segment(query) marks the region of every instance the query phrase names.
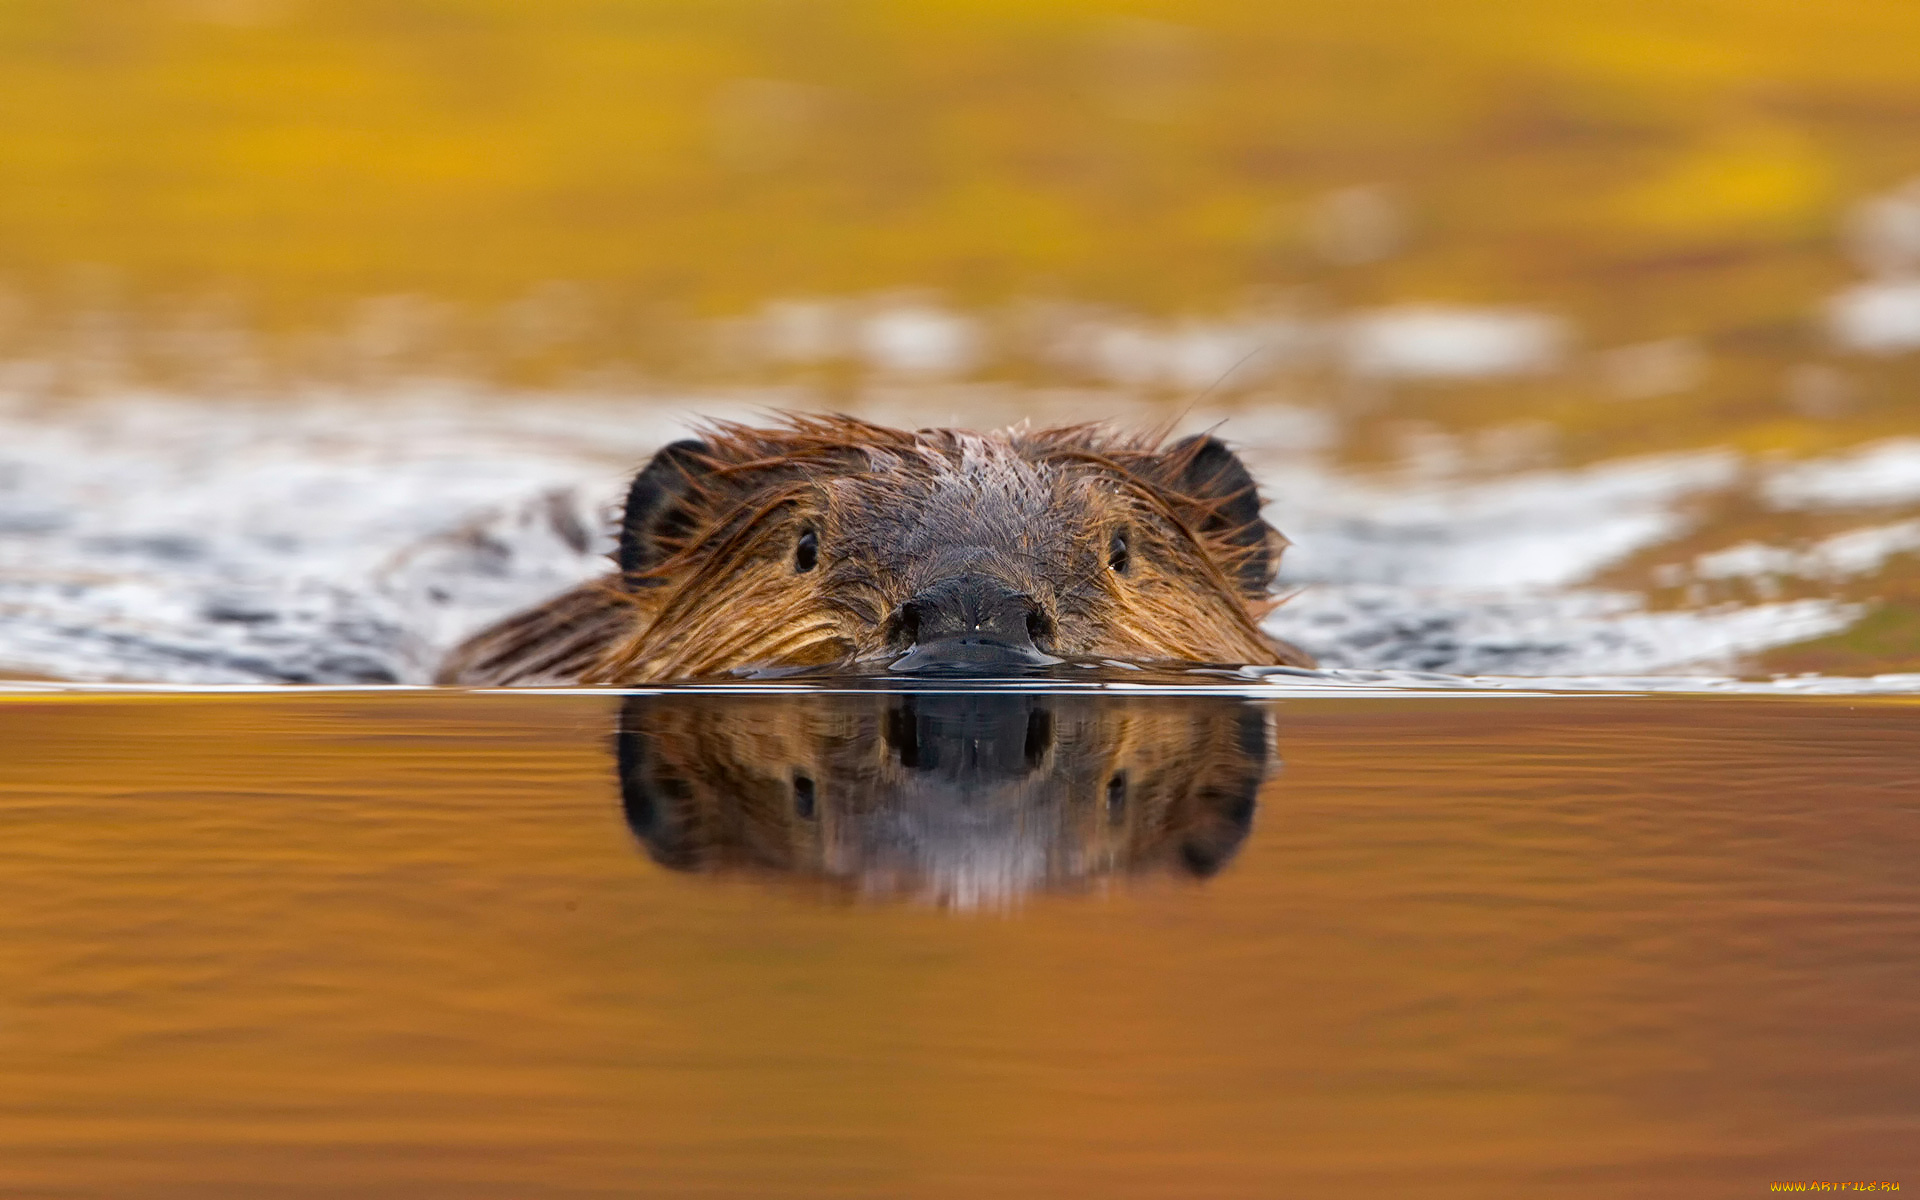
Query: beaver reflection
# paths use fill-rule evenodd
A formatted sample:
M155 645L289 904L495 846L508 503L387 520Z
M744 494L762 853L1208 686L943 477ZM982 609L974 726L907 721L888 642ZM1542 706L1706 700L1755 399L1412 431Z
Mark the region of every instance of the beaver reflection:
M618 768L627 821L656 861L679 870L756 869L845 882L867 895L909 895L970 907L1114 873L1162 870L1198 877L1211 876L1233 857L1246 837L1270 762L1267 722L1260 708L1231 698L1119 697L1108 694L1055 695L981 690L760 696L640 695L626 700L617 739Z

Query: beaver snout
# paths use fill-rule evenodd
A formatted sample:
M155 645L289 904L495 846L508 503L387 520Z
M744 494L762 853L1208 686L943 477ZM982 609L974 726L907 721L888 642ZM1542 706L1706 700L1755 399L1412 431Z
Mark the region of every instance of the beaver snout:
M1052 622L1033 599L984 574L968 573L939 581L903 603L888 621L894 644L907 652L891 663L892 670L905 673L936 672L989 673L999 670L1050 665L1063 661L1041 648L1052 638Z

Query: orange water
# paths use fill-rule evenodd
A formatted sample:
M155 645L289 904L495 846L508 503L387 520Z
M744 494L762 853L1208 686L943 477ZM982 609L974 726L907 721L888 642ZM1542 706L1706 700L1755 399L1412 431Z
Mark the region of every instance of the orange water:
M1284 767L1264 786L1249 839L1213 879L1121 872L969 912L789 881L767 871L677 872L650 863L623 821L611 760L613 697L315 694L280 696L6 698L0 715L0 1194L10 1197L793 1195L897 1196L1753 1196L1777 1179L1920 1181L1919 705L1897 701L1670 698L1287 700L1269 706Z

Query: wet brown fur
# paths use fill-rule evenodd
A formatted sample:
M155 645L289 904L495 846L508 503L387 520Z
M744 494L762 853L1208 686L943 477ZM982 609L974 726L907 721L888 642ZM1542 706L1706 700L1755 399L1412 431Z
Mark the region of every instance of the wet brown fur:
M672 495L643 531L648 560L631 573L610 575L485 630L452 652L440 671L441 682L480 684L626 683L711 676L760 667L885 662L903 649L890 622L902 602L946 571L984 571L1040 603L1051 625L1050 653L1126 660L1311 665L1306 655L1261 633L1257 622L1273 605L1266 584L1286 540L1262 521L1225 519L1251 510L1246 489L1203 495L1187 476L1207 444L1197 438L1165 449L1156 436L1124 434L1096 425L982 434L948 429L901 431L842 416L793 416L769 428L714 422L696 448L651 467ZM796 571L793 548L806 529L818 537L818 569ZM1117 529L1129 538L1127 572L1108 568L1109 537Z

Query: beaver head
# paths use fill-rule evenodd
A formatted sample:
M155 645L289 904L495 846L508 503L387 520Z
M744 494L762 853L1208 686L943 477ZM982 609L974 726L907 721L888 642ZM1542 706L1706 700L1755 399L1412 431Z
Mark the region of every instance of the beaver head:
M1010 901L1028 891L1077 888L1102 875L1167 873L1196 879L1213 875L1235 856L1248 835L1261 792L1275 769L1267 716L1258 706L1229 696L1157 697L946 689L922 692L763 695L637 694L624 701L615 745L623 807L628 824L656 862L679 870L769 873L849 885L867 896L909 896L962 906Z
M1201 435L1166 446L1088 426L983 434L947 429L899 431L847 418L793 417L771 430L725 423L662 450L632 483L620 536L621 587L645 613L587 676L602 682L695 677L752 667L871 663L906 672L1039 666L1071 656L1265 664L1306 661L1258 630L1284 539L1261 518L1258 491L1244 466L1219 440Z

